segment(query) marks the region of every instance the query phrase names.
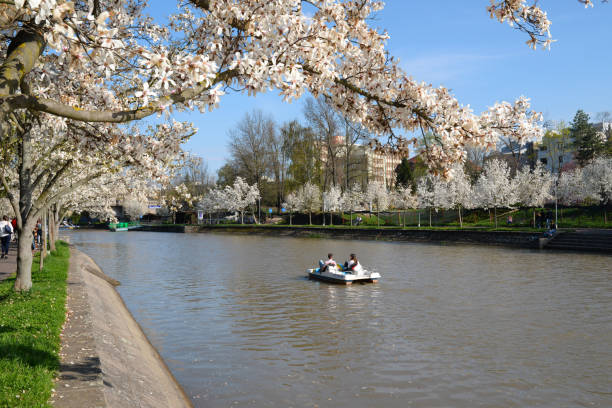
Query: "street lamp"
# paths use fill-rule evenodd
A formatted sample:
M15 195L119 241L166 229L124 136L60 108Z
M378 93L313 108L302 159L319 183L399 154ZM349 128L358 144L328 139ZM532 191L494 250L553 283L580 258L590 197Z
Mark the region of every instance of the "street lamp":
M558 187L559 179L559 175L557 172L557 176L555 180L555 225L555 229L559 230L558 219Z

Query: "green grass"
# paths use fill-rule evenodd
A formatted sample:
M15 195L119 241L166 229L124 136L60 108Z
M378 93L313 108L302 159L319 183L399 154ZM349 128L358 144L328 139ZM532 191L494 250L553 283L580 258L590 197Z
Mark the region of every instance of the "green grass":
M68 245L63 242L58 242L56 250L45 259L43 272L38 272L38 256L34 257L32 279L34 284L28 293L15 293L12 288L16 278L9 278L0 283L0 407L46 407L53 387L53 379L59 367L60 332L65 319L66 281L70 255Z
M501 224L497 227L484 225L480 226L466 225L461 229L458 225L428 226L422 225L420 228L416 226L410 226L402 227L395 225L380 226L380 229L375 225L361 225L357 226L343 225L314 225L262 224L217 224L215 225L203 225L202 228L213 229L243 228L248 229L256 228L269 229L298 229L302 228L307 229L326 229L349 230L421 230L444 231L482 231L487 232L491 231L506 232L543 232L543 229L536 229L531 227L513 226L508 226Z

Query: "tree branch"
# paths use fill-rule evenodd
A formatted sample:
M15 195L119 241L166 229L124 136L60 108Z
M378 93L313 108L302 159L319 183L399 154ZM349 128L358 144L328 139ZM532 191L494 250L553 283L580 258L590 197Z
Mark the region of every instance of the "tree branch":
M115 111L102 111L82 110L79 108L63 104L50 99L41 98L31 95L18 95L5 97L1 106L0 110L7 112L17 109L30 109L80 121L93 122L122 123L142 119L162 110L165 106L180 103L185 103L196 98L216 84L220 82L228 81L238 75L238 70L234 69L221 72L217 75L213 81L207 84L203 83L178 93L165 96L150 105L143 107L129 110Z

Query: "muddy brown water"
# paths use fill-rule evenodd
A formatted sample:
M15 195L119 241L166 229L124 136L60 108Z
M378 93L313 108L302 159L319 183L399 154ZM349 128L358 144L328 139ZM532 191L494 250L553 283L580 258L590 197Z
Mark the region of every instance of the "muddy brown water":
M72 242L89 255L110 275L123 283L117 288L135 317L197 407L573 407L612 407L612 257L606 255L548 252L481 246L345 241L214 234L182 234L131 232L79 231L70 233ZM355 251L366 268L374 268L384 276L378 285L337 286L305 279L305 270L330 251L342 260Z

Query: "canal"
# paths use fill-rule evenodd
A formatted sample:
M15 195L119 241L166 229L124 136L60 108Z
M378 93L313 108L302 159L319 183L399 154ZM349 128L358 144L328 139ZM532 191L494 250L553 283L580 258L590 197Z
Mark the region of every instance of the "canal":
M254 407L543 407L612 406L612 257L604 255L548 252L469 245L450 246L423 244L288 238L216 234L180 234L139 232L69 231L71 242L94 259L108 275L122 282L117 291L197 407L249 406ZM305 270L330 251L342 262L354 251L364 266L382 273L380 284L337 286L305 279Z

